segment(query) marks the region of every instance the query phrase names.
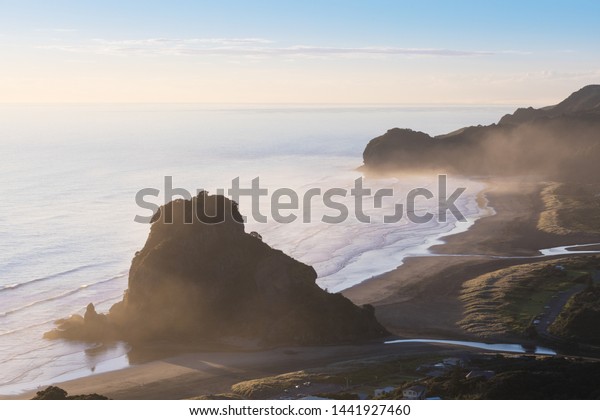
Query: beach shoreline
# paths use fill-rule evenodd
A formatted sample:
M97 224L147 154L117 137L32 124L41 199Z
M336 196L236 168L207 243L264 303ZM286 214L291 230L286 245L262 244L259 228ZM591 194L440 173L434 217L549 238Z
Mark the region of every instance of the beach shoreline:
M401 337L420 338L432 338L477 339L455 325L462 318L463 306L459 299L462 284L471 278L514 265L559 258L565 255L542 256L540 250L560 246L593 243L599 240L598 235L576 234L558 235L538 230L538 219L545 207L540 196L543 186L540 182L489 182L483 193L484 202L494 210L490 216L478 218L468 230L442 238L444 243L430 248L432 254L428 256L407 257L401 266L391 271L374 277L342 293L357 304L372 304L376 309L376 316L388 330Z
M561 256L540 256L539 249L570 245L600 242L600 238L584 234L558 235L539 232L536 221L544 207L539 196L541 185L533 183L514 188L498 184L490 184L478 200L485 200L493 210L491 216L478 218L469 229L443 238L444 243L431 248L432 254L428 256L408 257L400 267L367 280L341 293L357 304L372 304L379 320L394 336L401 338L456 339L478 340L455 325L461 319L463 308L458 296L464 282L479 275L517 264L553 259ZM98 393L117 399L172 399L189 398L195 395L227 392L234 383L247 379L315 367L338 361L381 355L393 350L380 343L354 345L230 352L205 352L191 348L176 355L147 357L153 359L118 370L91 375L56 384L71 393ZM410 346L402 352L441 351L433 345ZM35 390L18 395L5 395L0 398L20 399L31 398Z

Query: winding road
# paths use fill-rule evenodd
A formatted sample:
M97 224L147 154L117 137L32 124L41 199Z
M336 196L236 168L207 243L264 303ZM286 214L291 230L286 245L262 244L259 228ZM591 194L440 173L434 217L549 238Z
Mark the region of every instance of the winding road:
M557 296L549 302L545 311L538 319L540 321L536 328L537 333L542 337L553 340L560 340L560 338L555 336L548 331L548 329L556 319L571 297L585 289L586 285L584 284L579 284L566 291L558 292ZM600 282L600 270L596 270L593 274L594 282Z

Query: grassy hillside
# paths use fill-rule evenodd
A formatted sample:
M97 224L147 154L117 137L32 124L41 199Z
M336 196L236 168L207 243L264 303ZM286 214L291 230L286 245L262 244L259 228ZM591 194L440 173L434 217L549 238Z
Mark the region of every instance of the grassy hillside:
M600 265L600 256L566 257L558 260L518 265L483 275L464 283L461 298L465 308L464 316L459 325L469 332L484 337L510 334L515 335L524 335L534 318L543 312L546 306L557 293L564 292L585 281ZM557 270L556 265L562 265L566 270Z
M543 189L542 196L545 208L540 217L537 227L543 231L558 234L566 234L574 232L600 233L600 184L578 184L550 183Z

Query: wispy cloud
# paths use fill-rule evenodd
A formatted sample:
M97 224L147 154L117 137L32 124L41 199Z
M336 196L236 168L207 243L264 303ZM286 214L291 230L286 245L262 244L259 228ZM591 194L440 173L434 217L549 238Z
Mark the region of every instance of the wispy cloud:
M530 72L525 75L526 78L532 80L546 79L547 80L586 80L592 78L596 78L600 77L600 70L571 71L545 70L544 71L534 72Z
M38 28L34 30L37 32L46 32L65 33L70 33L77 32L77 29L69 28Z
M498 75L489 78L494 80L497 82L509 82L514 83L521 82L544 81L566 81L570 80L575 81L588 80L600 77L600 70L571 71L549 70L542 70L538 71L534 71L502 76Z
M450 57L491 55L496 53L488 51L472 51L448 49L422 48L405 48L389 46L373 46L339 47L303 45L274 46L274 41L260 38L195 38L185 39L151 38L147 39L113 40L96 39L80 44L63 44L47 45L39 48L51 49L76 53L86 53L110 55L163 55L200 56L204 55L273 57L284 56L394 56L402 55L413 56L446 56Z

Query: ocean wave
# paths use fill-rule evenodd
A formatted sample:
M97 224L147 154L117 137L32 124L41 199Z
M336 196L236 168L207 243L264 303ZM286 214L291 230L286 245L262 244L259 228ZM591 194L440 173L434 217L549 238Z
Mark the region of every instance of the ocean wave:
M45 325L53 324L55 322L52 320L48 320L46 321L41 322L34 324L32 324L21 327L6 331L0 332L0 337L14 334L28 330L37 327Z
M16 308L0 313L0 317L5 317L11 314L13 314L38 305L57 300L75 294L88 287L88 285L81 285L76 289L67 291L67 292L47 298L32 302L29 303L20 307Z
M74 289L72 289L58 295L56 295L43 299L28 303L25 305L0 313L0 317L5 317L12 314L17 313L32 307L61 299L75 294L87 289L123 278L126 275L125 272L107 279L103 280L90 284L85 284L81 285Z
M485 207L480 208L477 198L485 187L483 183L466 179L452 179L447 187L452 188L454 183L468 188L456 202L456 206L467 219L467 223L460 223L451 213L444 222L434 217L425 224L409 221L405 207L403 217L398 223L384 223L384 216L395 212L395 204L403 201L385 201L383 208L375 208L371 203L363 201L363 211L371 217L371 223L364 223L352 217L339 224L321 223L321 216L329 213L322 202L316 200L311 210L312 223L303 223L301 214L293 223L284 225L272 223L264 225L250 223L247 229L259 231L270 245L305 263L313 266L318 275L317 284L331 291L340 291L377 275L395 268L403 263L404 257L418 255L431 255L428 250L431 246L442 242L441 238L465 230L477 219L490 213ZM411 177L406 179L367 180L364 185L373 191L383 188L392 188L397 196L402 198L404 193L418 185L437 191L436 183L428 177ZM298 190L317 186L322 188L331 187L335 181L351 187L355 173L346 174L331 179L327 178L317 183L306 184ZM420 202L411 213L419 215L426 211L437 214L436 201ZM350 209L354 208L353 197L346 197L342 202Z
M86 270L87 269L97 267L105 264L96 263L98 264L92 264L84 265L71 269L57 273L42 277L37 278L19 283L12 284L4 286L0 288L0 292L9 290L13 290L34 284L62 277L71 274Z

